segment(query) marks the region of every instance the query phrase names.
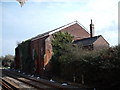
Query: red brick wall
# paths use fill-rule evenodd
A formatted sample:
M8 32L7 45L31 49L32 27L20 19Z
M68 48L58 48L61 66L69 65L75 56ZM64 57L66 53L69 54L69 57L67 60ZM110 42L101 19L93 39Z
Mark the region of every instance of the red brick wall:
M33 60L33 53L34 55L33 51L35 50L37 54L37 58L35 60L34 58L35 68L35 73L36 73L40 74L42 71L44 67L45 65L46 67L46 65L50 67L48 64L50 59L51 59L52 55L52 49L51 40L52 36L47 36L43 37L39 37L38 39L38 37L34 39L31 40L30 49L30 53L32 57ZM70 26L61 30L63 32L67 32L73 36L74 36L74 40L79 39L86 38L90 36L88 32L84 30L81 26L77 24L74 24ZM15 59L17 59L16 62L17 60L16 65L20 64L19 63L19 59L20 56L17 56L18 58ZM17 51L16 51L17 53L19 52ZM18 55L20 54L15 54Z
M63 29L59 31L66 32L67 32L73 36L74 36L74 40L79 39L86 38L90 36L90 34L86 31L79 25L77 24L73 24L75 25L72 25L64 29ZM52 36L53 35L49 36L50 37L46 39L45 43L46 47L45 45L45 51L44 62L44 66L46 66L48 64L50 59L51 59L52 55L52 47L51 42ZM47 69L47 68L46 67L46 69Z
M52 58L52 49L51 40L51 36L49 36L45 41L45 51L44 62L44 66L46 66L51 58Z
M109 45L103 37L99 37L94 43L94 50L103 49L104 48L108 48L109 46Z
M34 60L35 68L35 73L39 73L39 65L40 67L39 63L40 64L38 56L39 54L39 43L38 45L39 41L37 40L35 40L31 42L31 51L32 59ZM35 57L34 59L34 53L38 54L37 55L36 59Z
M74 40L85 38L89 37L90 35L88 32L79 25L77 24L78 23L74 24L60 31L65 32L67 32L73 36L74 36Z
M39 38L35 40L32 40L31 43L31 54L33 59L34 54L34 50L36 50L37 56L37 57L38 58L34 59L35 65L35 72L37 73L41 73L41 72L43 69L44 65L44 61L45 49L45 41L46 37L42 37L44 38Z

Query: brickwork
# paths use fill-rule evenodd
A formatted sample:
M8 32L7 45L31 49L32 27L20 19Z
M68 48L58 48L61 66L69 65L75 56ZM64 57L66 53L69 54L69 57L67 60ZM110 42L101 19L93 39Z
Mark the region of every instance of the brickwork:
M102 48L108 48L109 47L109 43L102 37L99 37L94 43L94 48L93 46L94 50L104 49Z
M73 36L74 36L74 40L81 39L85 38L90 37L90 34L78 24L76 24L78 23L74 24L66 28L61 30L63 32L67 32Z
M38 36L31 39L31 42L29 48L30 49L29 56L30 54L33 61L34 59L35 69L35 73L40 74L45 68L46 70L46 71L50 69L51 67L50 63L49 62L52 57L52 47L51 43L52 35L53 33L54 35L55 30L57 30L56 32L60 31L63 32L67 32L73 36L75 38L72 40L76 40L90 37L90 34L81 26L77 23L75 23L69 26L64 28L62 26L62 30L61 28L59 28L60 30L55 29L54 31L53 29L54 32L51 31L41 35L38 35ZM93 48L97 50L97 49L105 47L108 47L109 45L103 37L100 37L94 44ZM18 48L16 48L15 61L16 68L20 67L20 54ZM52 34L50 34L51 32Z

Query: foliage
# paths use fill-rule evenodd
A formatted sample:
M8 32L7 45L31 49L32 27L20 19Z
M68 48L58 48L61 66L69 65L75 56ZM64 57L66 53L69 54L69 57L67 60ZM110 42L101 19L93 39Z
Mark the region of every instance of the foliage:
M105 87L112 86L110 87L114 86L119 83L120 79L119 77L120 73L120 57L119 59L120 51L120 44L119 46L108 48L110 49L106 49L98 51L90 51L79 49L79 48L72 50L70 50L74 48L73 47L69 48L69 53L64 54L62 57L66 57L66 62L62 64L61 76L66 79L69 80L73 81L73 77L75 77L76 80L75 81L83 84L88 84L97 85ZM84 79L84 83L83 82Z
M30 52L30 45L29 47L30 43L30 40L26 40L28 41L23 42L20 44L18 46L19 51L20 55L20 64L21 62L20 66L21 65L20 69L28 73L33 73L34 71L34 62L31 57Z
M10 67L11 65L14 61L14 56L9 54L7 55L3 56L5 57L1 56L0 59L1 63L2 61L2 66L5 67Z
M65 52L66 52L67 43L68 44L72 42L72 38L73 38L71 35L66 32L58 32L54 34L53 35L52 44L53 48L53 52L54 54L51 61L52 61L52 66L55 67L53 70L54 75L59 75L60 73L59 74L60 66L60 61L62 60L59 60L64 53Z
M66 48L65 50L67 44L72 42L72 38L73 38L71 35L66 32L58 32L54 34L53 37L52 43L53 49L54 54L60 56L64 53L62 52L65 52Z
M60 33L56 33L53 37L52 46L53 44L53 50L54 54L52 60L53 65L53 69L54 75L57 75L67 80L68 80L81 83L87 85L91 85L101 87L115 87L119 85L120 83L120 56L120 45L113 47L107 48L109 49L104 49L95 51L91 51L82 49L82 48L72 44L72 40L70 40L65 37L63 33L59 32ZM69 41L67 43L66 40L63 39L67 39ZM70 39L72 39L71 37Z

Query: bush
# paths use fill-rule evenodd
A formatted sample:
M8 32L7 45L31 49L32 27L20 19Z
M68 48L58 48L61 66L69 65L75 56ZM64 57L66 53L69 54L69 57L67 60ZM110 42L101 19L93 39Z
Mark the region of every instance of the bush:
M66 50L63 55L59 56L59 57L58 61L56 58L56 62L57 60L59 65L59 69L56 67L55 67L57 72L59 72L60 76L65 79L70 81L74 81L80 83L88 85L93 85L101 87L114 87L119 83L120 85L120 57L119 59L120 51L120 45L115 47L110 47L112 48L97 51L93 51L83 50L83 49L76 46L75 46L68 44L68 45L65 50ZM56 66L58 66L57 63Z
M2 66L5 67L10 67L12 62L14 62L14 56L12 55L8 55L10 54L6 55L3 57L4 56L0 57L1 63L2 61Z
M120 45L113 47L107 48L109 49L104 49L97 51L93 51L82 49L82 48L72 44L71 40L71 38L69 42L69 40L63 40L69 38L66 38L65 34L61 33L57 33L59 34L55 34L55 36L53 36L53 42L52 40L53 50L54 54L52 59L53 73L55 75L63 78L67 80L76 82L87 85L91 85L95 87L114 87L119 86L120 82L120 57L119 59L120 53ZM68 41L67 43L65 42Z
M62 57L63 59L62 55L65 53L63 52L68 52L66 50L67 44L68 44L72 42L72 36L66 32L67 33L62 32L58 32L54 34L53 37L52 44L53 48L53 52L54 54L51 60L53 68L52 71L53 75L60 76L60 70L61 62L60 64Z
M30 40L26 40L28 41L23 42L20 44L19 44L17 48L19 49L20 57L20 63L21 67L19 69L25 72L30 73L34 73L34 60L32 60L32 58L30 54L30 45L31 41Z
M120 71L120 60L119 56L120 50L120 44L119 46L108 48L110 49L106 49L98 51L90 51L79 49L77 47L77 49L73 47L68 49L69 53L66 53L62 56L60 57L65 57L64 59L62 58L61 60L66 62L61 62L61 75L62 77L68 79L66 80L74 81L73 79L74 79L73 77L77 78L76 79L75 81L84 84L91 85L89 84L94 85L110 87L110 86L112 87L119 83L120 83L120 77L119 79ZM74 50L74 51L72 50L73 48Z

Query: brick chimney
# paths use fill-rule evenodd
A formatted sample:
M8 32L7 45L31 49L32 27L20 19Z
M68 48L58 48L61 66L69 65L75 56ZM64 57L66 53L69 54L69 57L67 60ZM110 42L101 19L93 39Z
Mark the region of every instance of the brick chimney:
M94 35L94 24L92 24L92 20L91 18L90 30L90 37L93 37Z

